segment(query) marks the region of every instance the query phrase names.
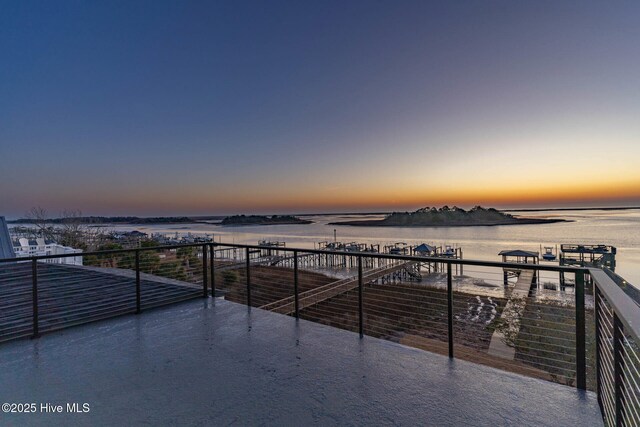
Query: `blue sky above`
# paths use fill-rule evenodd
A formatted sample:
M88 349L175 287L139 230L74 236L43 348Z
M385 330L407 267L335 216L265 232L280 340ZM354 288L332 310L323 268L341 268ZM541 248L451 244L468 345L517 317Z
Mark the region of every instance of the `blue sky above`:
M77 208L88 214L211 214L241 212L293 212L411 208L440 203L514 205L640 204L640 175L635 164L640 152L640 34L638 2L427 2L423 1L303 2L162 2L158 1L64 2L0 1L0 187L3 215L18 216L37 204L54 212Z

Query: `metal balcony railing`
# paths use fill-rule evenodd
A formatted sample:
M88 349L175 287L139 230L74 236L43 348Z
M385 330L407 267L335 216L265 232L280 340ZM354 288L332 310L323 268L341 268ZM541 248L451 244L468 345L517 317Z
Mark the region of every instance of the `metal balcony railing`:
M606 426L640 425L640 374L639 337L640 307L604 270L592 268L466 260L438 256L434 257L383 254L372 252L343 251L213 243L191 245L163 246L83 253L83 266L50 263L53 259L71 256L66 254L0 260L0 342L27 336L38 337L41 333L128 313L138 313L153 307L197 297L221 296L231 301L337 327L442 354L596 392ZM555 274L573 275L571 286L561 289L552 280Z

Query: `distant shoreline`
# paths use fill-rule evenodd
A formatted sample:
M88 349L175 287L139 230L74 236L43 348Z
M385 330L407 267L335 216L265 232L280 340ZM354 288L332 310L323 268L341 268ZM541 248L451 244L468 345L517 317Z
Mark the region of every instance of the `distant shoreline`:
M304 220L299 220L297 221L287 221L277 222L261 221L241 223L230 223L226 224L220 223L210 223L213 225L217 225L223 227L241 227L246 226L269 225L303 225L312 224L314 221Z
M85 216L73 219L84 224L103 224L126 225L171 224L201 223L204 224L217 224L209 221L218 221L223 220L226 216L216 215L211 215L207 216L179 216L157 217L115 216ZM538 208L500 209L499 212L543 212L547 211L551 212L562 211L587 211L592 210L607 211L640 210L640 206L629 206L627 207L584 207ZM312 213L292 214L292 216L300 217L319 216L355 216L388 215L393 212L336 212L334 213ZM19 218L15 219L7 219L7 224L33 224L33 220L25 218ZM46 221L55 224L64 222L64 218L51 218Z
M530 212L553 211L573 211L596 210L603 210L607 211L622 210L636 210L640 209L640 207L588 207L584 208L533 208L511 209L505 209L500 211L507 212Z
M201 223L205 221L199 221L189 217L113 217L91 216L84 216L72 218L52 218L42 221L49 224L56 224L77 223L91 225L138 225L161 224L174 224ZM7 221L8 224L24 224L31 225L35 224L36 220L28 218L21 218L19 219Z
M530 212L553 211L573 211L596 210L605 210L609 211L622 210L640 210L640 206L631 206L627 207L577 207L573 208L569 207L567 208L563 207L559 208L531 208L509 209L497 209L501 212ZM323 213L308 213L296 214L294 215L299 217L303 216L332 216L343 215L352 216L375 215L387 215L392 213L392 211L387 211L385 212L345 212Z
M219 224L224 227L231 226L265 225L284 225L307 224L314 223L311 221L302 219L289 215L275 215L271 216L257 215L235 215L224 218Z
M562 219L526 218L528 219L521 219L516 222L512 221L497 222L475 223L442 224L421 225L413 224L409 225L391 224L387 223L383 220L344 221L328 223L328 225L366 227L391 227L414 228L437 228L460 227L491 226L518 225L523 225L544 224L564 222L574 222L570 220Z
M303 221L299 222L261 222L241 224L226 224L216 223L211 225L218 225L222 227L238 227L253 226L276 225L303 225L312 224L314 221Z

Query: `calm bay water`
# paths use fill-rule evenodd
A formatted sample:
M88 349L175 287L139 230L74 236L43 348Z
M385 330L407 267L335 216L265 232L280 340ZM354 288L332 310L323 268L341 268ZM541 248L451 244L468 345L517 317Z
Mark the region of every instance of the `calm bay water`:
M454 245L462 247L465 259L499 261L498 252L507 249L519 249L540 251L540 246L553 246L565 243L588 244L603 244L615 246L618 250L616 272L635 285L640 285L640 210L620 210L616 211L589 210L585 211L550 211L515 213L526 217L559 217L573 221L563 223L482 227L405 228L399 227L357 227L328 225L328 223L348 219L376 219L382 217L373 215L320 215L305 217L315 222L308 225L285 225L226 227L213 224L171 224L135 226L113 226L115 230L130 231L134 229L148 233L178 234L183 235L188 233L213 235L216 241L245 244L256 244L260 240L284 241L288 247L313 248L319 241L333 241L335 228L338 241L369 243L385 245L396 242L404 242L411 245L426 243L438 245Z

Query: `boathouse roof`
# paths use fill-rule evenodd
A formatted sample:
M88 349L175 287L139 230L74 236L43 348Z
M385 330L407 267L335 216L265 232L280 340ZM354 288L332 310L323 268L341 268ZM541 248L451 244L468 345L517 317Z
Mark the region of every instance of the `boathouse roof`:
M418 252L430 253L434 251L435 249L436 248L427 244L423 243L415 248L415 251Z
M504 256L510 256L529 257L538 257L540 253L536 252L521 250L504 250L499 253L499 255Z

